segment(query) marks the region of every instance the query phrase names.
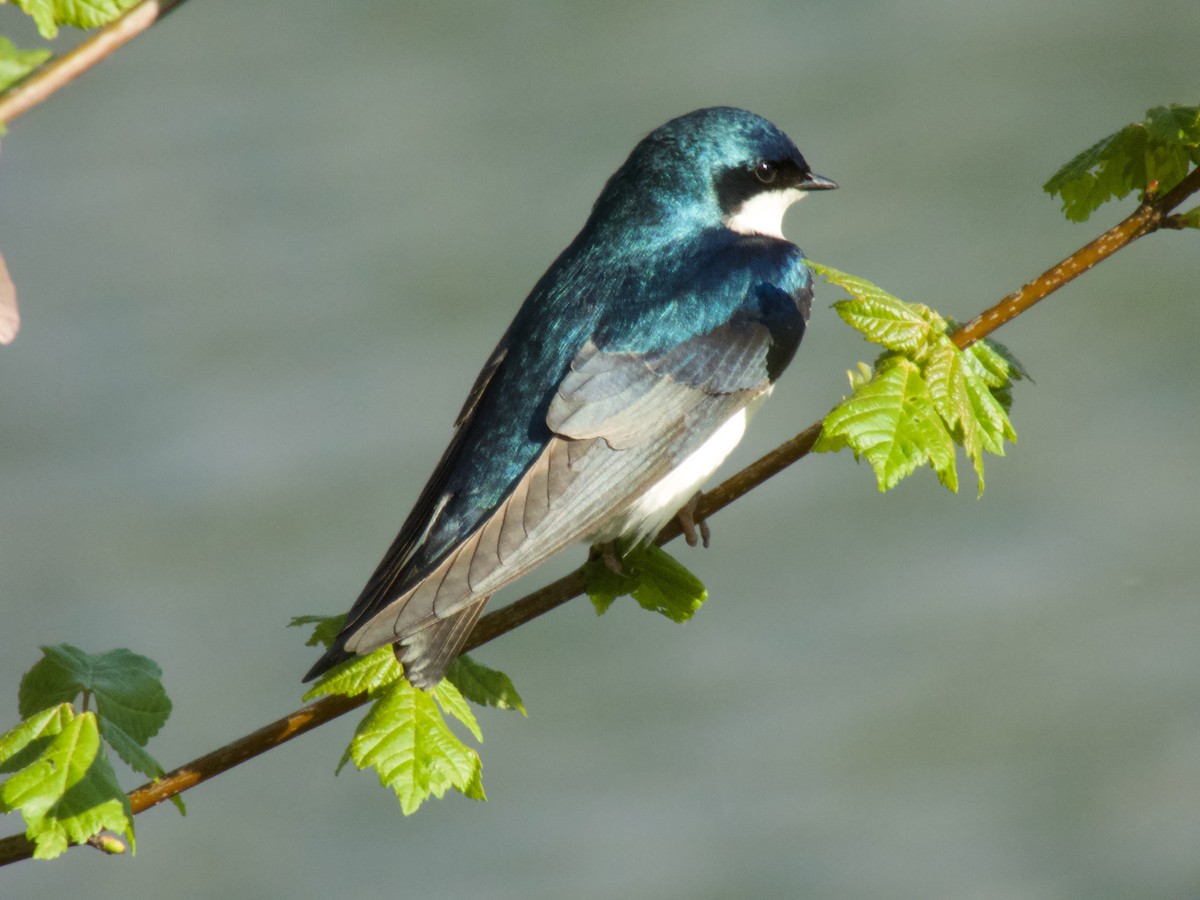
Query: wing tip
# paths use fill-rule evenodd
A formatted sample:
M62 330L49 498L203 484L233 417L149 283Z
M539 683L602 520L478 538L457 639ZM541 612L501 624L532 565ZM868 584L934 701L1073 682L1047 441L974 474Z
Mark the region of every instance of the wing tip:
M302 683L311 682L335 666L352 658L355 654L345 650L343 645L340 641L330 647L326 651L307 672L302 679Z

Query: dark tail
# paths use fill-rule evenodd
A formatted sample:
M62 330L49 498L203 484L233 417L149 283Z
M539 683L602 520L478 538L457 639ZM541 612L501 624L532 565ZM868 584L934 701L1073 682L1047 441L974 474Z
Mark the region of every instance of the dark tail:
M340 637L308 671L301 681L306 683L312 681L333 667L355 656L344 649L344 642Z

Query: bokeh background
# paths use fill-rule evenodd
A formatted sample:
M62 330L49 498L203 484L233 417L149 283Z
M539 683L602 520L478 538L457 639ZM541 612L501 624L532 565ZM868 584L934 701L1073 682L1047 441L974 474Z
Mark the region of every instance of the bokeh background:
M807 199L784 228L811 256L965 320L1115 222L1131 204L1070 225L1039 186L1063 161L1157 103L1200 101L1200 11L1193 0L1017 0L1013 2L453 3L193 2L10 129L0 162L0 246L20 291L24 330L0 356L0 723L16 721L16 682L46 643L132 648L161 662L176 712L150 748L169 769L295 708L313 651L286 623L293 614L344 611L388 544L444 445L462 396L529 287L580 226L599 188L643 133L699 105L742 104L776 121L842 190ZM114 861L82 848L53 864L23 863L0 873L2 897L256 897L716 898L720 897L1037 898L1198 897L1200 890L1200 487L1196 475L1200 245L1195 233L1147 237L999 334L1035 377L1016 394L1017 448L989 463L986 495L948 495L927 470L884 497L848 455L808 459L713 520L714 548L678 553L708 583L710 602L683 628L622 602L601 620L580 600L481 650L478 658L513 675L530 715L483 711L486 804L452 796L407 819L370 773L332 773L354 723L341 720L191 792L186 820L167 805L138 818L138 857ZM845 393L845 370L874 353L828 309L840 292L820 288L807 343L725 474L817 419ZM582 561L582 549L522 588Z

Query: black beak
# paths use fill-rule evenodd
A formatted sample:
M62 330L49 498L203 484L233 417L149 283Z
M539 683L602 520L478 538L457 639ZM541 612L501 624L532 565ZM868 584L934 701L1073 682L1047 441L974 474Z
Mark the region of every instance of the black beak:
M809 172L804 177L795 187L803 191L807 191L828 190L837 189L838 185L833 181L822 176Z

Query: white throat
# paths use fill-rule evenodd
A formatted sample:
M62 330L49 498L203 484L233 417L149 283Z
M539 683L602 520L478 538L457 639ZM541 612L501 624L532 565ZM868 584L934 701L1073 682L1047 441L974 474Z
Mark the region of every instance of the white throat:
M804 196L804 192L793 187L780 190L768 191L758 194L746 201L725 220L726 227L741 234L757 234L782 239L782 222L784 214L790 206Z

